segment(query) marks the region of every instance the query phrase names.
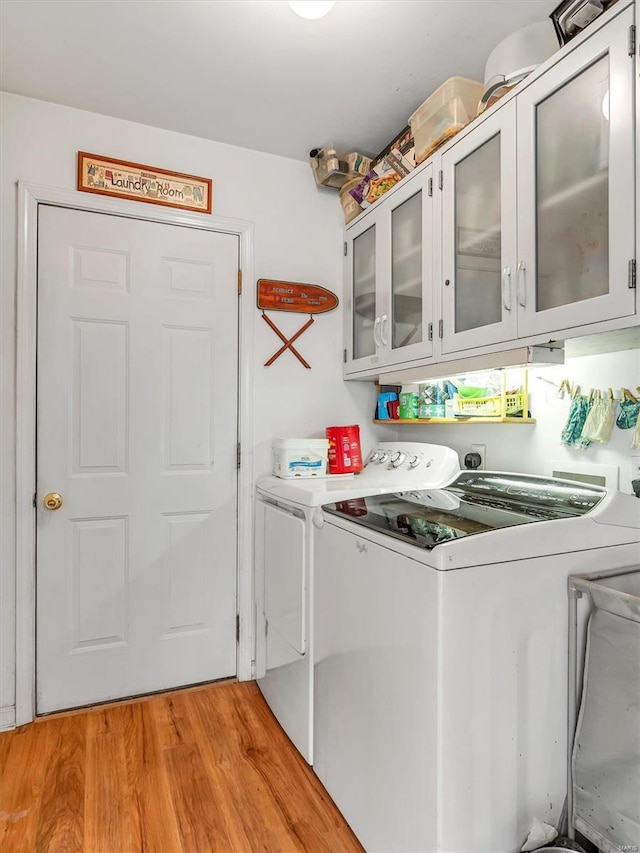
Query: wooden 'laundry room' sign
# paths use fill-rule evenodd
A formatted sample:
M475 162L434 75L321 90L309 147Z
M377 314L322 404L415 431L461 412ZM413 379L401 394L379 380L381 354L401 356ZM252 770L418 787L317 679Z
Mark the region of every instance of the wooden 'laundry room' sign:
M212 180L154 167L80 151L78 155L77 189L81 191L128 199L205 213L212 213Z

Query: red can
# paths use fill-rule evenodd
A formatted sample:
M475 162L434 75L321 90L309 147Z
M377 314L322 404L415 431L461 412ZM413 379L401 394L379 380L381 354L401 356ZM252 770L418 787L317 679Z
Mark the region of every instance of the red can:
M356 473L361 471L363 467L358 424L347 426L333 426L326 428L326 435L329 442L328 454L329 470L330 474Z

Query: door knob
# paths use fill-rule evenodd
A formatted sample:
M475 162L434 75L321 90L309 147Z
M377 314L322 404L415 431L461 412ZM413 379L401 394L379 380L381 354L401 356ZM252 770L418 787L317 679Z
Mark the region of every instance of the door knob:
M53 511L58 510L62 506L63 500L60 494L52 492L45 495L43 499L43 504L46 509Z

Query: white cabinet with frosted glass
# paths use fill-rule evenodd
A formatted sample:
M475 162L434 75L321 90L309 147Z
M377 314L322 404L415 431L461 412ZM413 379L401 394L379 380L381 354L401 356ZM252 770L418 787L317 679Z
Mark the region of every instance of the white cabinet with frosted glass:
M441 155L444 179L442 229L443 355L520 338L575 336L581 327L634 315L634 127L633 96L634 61L628 50L629 27L633 22L633 9L629 7L455 142Z
M390 192L388 196L348 228L345 235L346 260L344 376L375 374L381 368L406 361L427 360L432 357L433 301L433 192L433 166L428 164L415 179L410 179Z
M520 337L579 327L632 315L635 311L635 290L630 268L635 257L634 156L634 57L629 55L629 28L634 22L633 8L628 8L529 86L516 98L518 129L518 260L517 277L518 333Z
M516 106L513 100L489 117L442 156L443 181L442 284L443 353L475 348L516 338L517 332L514 278L517 260L516 207L517 201L515 176L516 156Z

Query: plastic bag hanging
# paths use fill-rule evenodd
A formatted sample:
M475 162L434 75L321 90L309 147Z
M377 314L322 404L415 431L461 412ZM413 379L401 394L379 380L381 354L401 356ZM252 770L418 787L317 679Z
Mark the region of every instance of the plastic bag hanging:
M586 405L585 413L582 422L582 429L578 438L574 441L573 448L580 450L586 450L590 445L592 441L583 434L584 424L589 416L595 401L595 395L593 390L591 390L588 397L585 401Z
M571 447L576 447L581 440L582 431L590 406L588 400L580 395L580 386L575 387L571 404L566 424L561 433L561 443L566 446ZM589 441L580 445L584 447L588 446Z
M614 397L612 389L608 388L608 397L603 397L600 391L596 391L596 397L588 414L581 434L581 438L603 444L608 442L611 436L615 423L617 402Z
M624 388L622 390L623 399L620 404L619 411L616 421L616 426L621 429L631 429L636 425L640 412L640 402L628 389Z

